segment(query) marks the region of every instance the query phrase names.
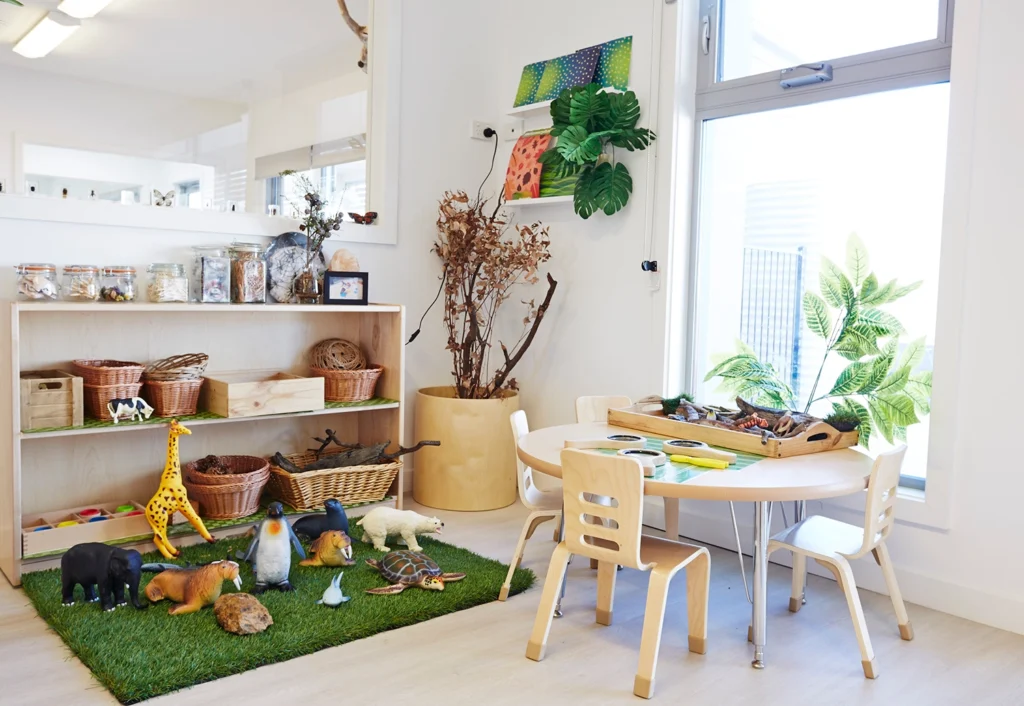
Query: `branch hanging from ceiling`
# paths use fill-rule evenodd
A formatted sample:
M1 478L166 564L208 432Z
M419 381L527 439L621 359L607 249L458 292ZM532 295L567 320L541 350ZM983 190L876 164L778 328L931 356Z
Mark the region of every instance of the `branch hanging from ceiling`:
M337 0L340 11L346 23L352 31L360 40L362 44L361 56L358 65L365 73L368 68L368 31L367 26L361 25L355 21L349 12L346 4L346 0Z

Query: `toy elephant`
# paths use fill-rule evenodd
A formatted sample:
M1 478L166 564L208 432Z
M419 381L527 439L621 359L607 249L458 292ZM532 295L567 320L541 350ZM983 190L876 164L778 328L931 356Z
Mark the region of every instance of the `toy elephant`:
M140 604L138 592L142 566L141 554L137 551L124 549L94 542L74 545L61 557L62 598L63 606L74 605L74 589L76 584L82 585L87 603L99 600L104 611L112 611L117 606L126 605L125 590L126 584L132 605L137 609L147 608ZM98 597L93 587L98 587Z

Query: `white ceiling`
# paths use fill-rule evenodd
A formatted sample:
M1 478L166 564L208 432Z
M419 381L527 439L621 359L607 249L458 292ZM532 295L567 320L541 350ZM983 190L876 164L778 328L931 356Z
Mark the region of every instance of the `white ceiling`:
M56 8L59 0L26 0L23 8L0 2L0 67L11 66L172 93L177 95L245 103L253 99L317 83L357 70L360 44L341 17L336 0L115 0L48 56L40 59L26 59L10 50L16 41L48 11ZM354 19L366 24L369 0L347 0Z

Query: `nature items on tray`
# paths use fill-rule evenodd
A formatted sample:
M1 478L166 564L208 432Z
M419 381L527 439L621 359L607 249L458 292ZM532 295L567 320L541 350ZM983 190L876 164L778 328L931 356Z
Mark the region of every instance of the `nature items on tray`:
M280 502L273 502L268 506L266 518L257 526L255 535L244 555L238 558L250 562L256 581L253 593L260 594L271 588L280 591L293 591L294 587L288 581L291 567L291 552L292 546L302 559L306 558L303 548L284 515L283 508Z
M771 438L793 438L803 433L814 423L823 420L808 414L782 409L773 409L752 404L739 397L735 398L738 410L712 405L701 405L695 402L687 395L676 398L662 400L663 410L669 419L734 431L750 433L760 436L764 445Z
M237 589L241 590L241 579L239 575L239 566L235 561L224 560L197 567L180 567L173 564L155 563L142 565L142 571L160 572L150 580L145 589L145 595L152 602L158 602L166 598L176 604L167 611L172 615L194 613L215 602L220 597L223 581L231 581Z
M932 372L920 369L926 346L923 338L901 345L900 337L906 331L897 318L881 308L917 290L921 282L900 286L895 279L883 284L870 269L868 252L857 235L851 235L847 241L845 271L827 258L822 258L820 277L821 295L808 291L803 295L802 308L807 327L812 334L824 341L824 354L815 380L803 406L803 414L807 415L816 403L832 402L832 411L824 420L839 430L857 428L861 445L868 446L870 437L877 431L891 444L894 439L905 440L908 427L930 412ZM740 342L738 353L722 360L708 372L705 381L720 376L724 388L755 403L795 409L799 407L794 391L769 360L764 360L749 346ZM823 373L844 359L847 363L838 373L828 392L818 394Z
M321 341L313 346L309 354L309 360L312 376L323 377L325 382L324 392L326 401L343 402L364 401L373 398L378 380L384 371L383 366L369 363L358 345L338 337Z
M190 503L186 489L182 482L181 471L179 460L179 446L178 437L182 435L191 435L191 431L173 419L169 427L165 467L157 491L147 504L145 512L148 521L154 533L153 541L157 548L166 558L171 559L179 555L180 551L171 544L167 536L167 528L175 511L181 512L201 536L210 544L215 541Z

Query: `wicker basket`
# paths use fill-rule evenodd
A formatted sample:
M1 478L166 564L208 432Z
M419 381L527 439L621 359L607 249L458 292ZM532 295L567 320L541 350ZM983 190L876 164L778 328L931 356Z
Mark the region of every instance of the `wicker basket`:
M334 498L345 504L383 501L402 465L401 460L385 464L356 466L310 471L299 474L292 474L272 464L270 468L270 477L267 487L269 495L286 503L300 511L316 511L322 509L324 500ZM286 455L288 460L300 466L313 462L317 458L313 452Z
M152 362L145 369L144 378L145 382L164 382L188 380L199 380L205 372L209 358L208 354L200 353L192 353L173 356Z
M100 386L83 384L85 409L86 415L102 420L108 421L113 420L107 408L107 403L113 399L126 399L137 397L142 386L141 382L129 384L104 385Z
M71 362L74 373L83 378L84 384L88 386L101 386L124 385L138 383L145 367L139 363L110 360L76 360Z
M363 401L373 398L377 382L384 370L381 365L371 365L364 369L358 370L329 370L315 367L311 368L311 372L314 377L321 377L325 379L325 400L339 402Z
M198 459L185 464L182 470L184 474L193 484L204 485L227 485L243 483L252 476L259 475L269 476L270 463L264 458L252 456L218 456L218 460L222 466L227 468L232 472L227 474L218 474L202 473L197 470Z
M264 459L244 456L220 456L222 462L242 468L262 465L252 472L222 476L212 476L212 474L198 474L194 472L194 463L186 464L183 482L190 498L199 504L199 513L203 518L216 520L235 519L252 515L258 511L260 506L260 498L269 478L269 465ZM196 476L203 476L202 481L206 481L212 477L231 479L236 481L219 484L209 484L199 481Z
M161 417L165 417L191 415L196 413L200 391L205 379L201 378L196 380L156 381L147 379L144 383L144 397L154 408L154 415Z

